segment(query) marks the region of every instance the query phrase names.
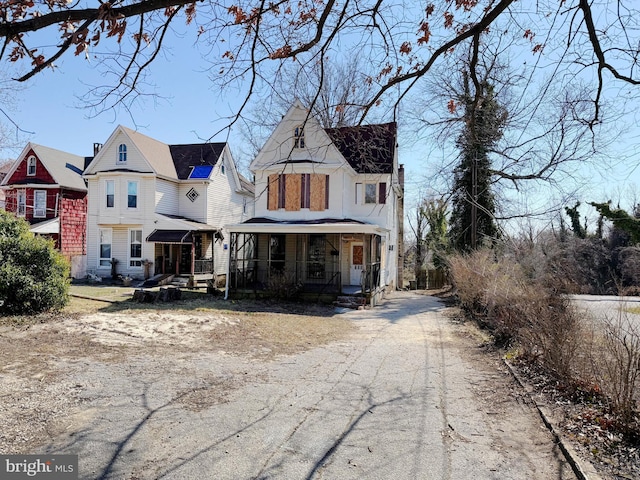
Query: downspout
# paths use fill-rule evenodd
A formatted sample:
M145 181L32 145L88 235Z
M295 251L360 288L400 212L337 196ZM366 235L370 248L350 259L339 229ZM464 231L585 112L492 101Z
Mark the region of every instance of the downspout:
M191 253L191 262L190 273L193 278L195 274L195 235L192 234Z
M227 269L225 281L225 291L224 300L228 299L229 292L230 270L232 251L233 250L232 245L234 245L233 241L233 237L234 233L233 232L229 232L230 237L229 240L229 256L227 264ZM237 237L236 240L237 242Z

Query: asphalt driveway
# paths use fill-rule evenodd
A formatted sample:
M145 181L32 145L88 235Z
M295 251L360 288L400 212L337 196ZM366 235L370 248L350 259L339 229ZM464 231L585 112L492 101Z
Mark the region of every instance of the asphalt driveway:
M37 452L79 454L80 478L89 479L395 479L566 479L575 477L537 414L495 356L482 350L483 338L469 325L459 323L445 314L445 307L435 298L411 292L397 292L376 309L342 314L357 326L355 333L331 343L299 353L266 360L244 358L210 350L178 350L172 355L155 355L147 349L123 362L85 358L59 362L82 390L80 406L59 424L49 443Z

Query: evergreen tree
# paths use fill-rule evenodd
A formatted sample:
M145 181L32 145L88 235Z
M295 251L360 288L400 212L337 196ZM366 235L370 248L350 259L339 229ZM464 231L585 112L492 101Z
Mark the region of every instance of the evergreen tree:
M495 220L495 199L491 189L491 165L489 153L501 138L507 117L507 110L497 101L493 87L486 79L475 84L470 80L468 71L463 71L463 90L455 102L464 108L462 120L464 125L456 143L460 153L460 162L454 171L454 181L449 236L451 246L457 250L466 251L477 248L489 239L495 239L498 235L498 229Z

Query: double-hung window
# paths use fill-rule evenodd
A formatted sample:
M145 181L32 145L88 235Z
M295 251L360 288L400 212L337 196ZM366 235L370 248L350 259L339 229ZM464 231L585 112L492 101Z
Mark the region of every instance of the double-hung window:
M16 210L17 216L22 217L26 216L26 191L23 189L17 191L17 199Z
M356 204L364 203L365 204L386 204L387 188L386 182L381 182L379 183L356 183Z
M99 267L109 267L111 264L112 255L111 257L112 243L112 229L99 229Z
M118 163L126 163L127 159L127 148L126 144L120 144L118 147Z
M305 143L304 130L303 126L299 126L295 128L294 133L294 148L299 149L305 148Z
M365 196L364 203L367 204L373 204L377 203L377 185L375 184L371 184L367 183L366 185L365 183Z
M129 232L129 267L142 267L142 230L138 230L131 229Z
M137 208L138 190L138 181L127 181L127 208Z
M36 172L37 160L35 156L30 156L27 160L27 175L30 176L35 176Z
M34 217L39 218L46 218L46 190L34 190Z
M115 204L115 185L114 180L106 180L105 184L106 202L106 207L109 208L113 208Z

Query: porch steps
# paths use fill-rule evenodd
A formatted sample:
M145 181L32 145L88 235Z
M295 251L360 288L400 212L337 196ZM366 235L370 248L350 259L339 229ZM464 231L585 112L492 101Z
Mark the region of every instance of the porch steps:
M171 280L170 285L174 286L179 287L185 288L189 286L190 281L189 277L180 276L176 276Z
M158 274L146 280L142 286L144 288L146 288L165 285L169 283L173 280L174 274Z
M361 296L338 296L336 300L333 302L335 306L339 307L355 309L363 309L366 304L366 298Z

